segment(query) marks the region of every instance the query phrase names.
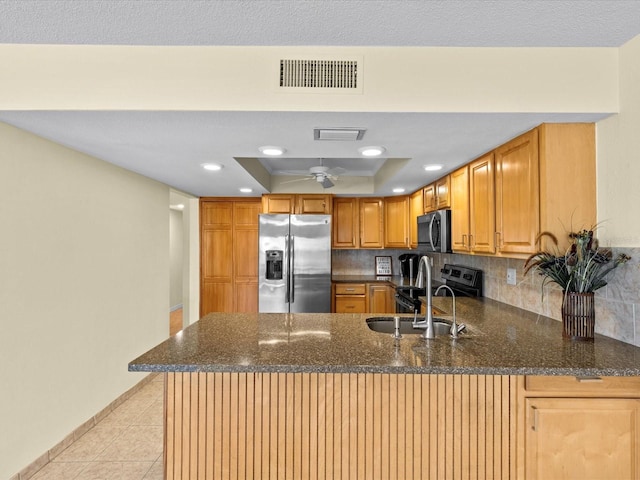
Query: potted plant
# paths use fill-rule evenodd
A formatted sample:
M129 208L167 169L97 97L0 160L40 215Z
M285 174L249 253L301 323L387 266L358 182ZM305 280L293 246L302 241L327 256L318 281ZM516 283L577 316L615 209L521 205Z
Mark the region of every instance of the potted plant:
M548 237L556 246L556 252L541 251L532 255L525 261L524 270L525 275L532 270L537 272L544 277L542 285L543 290L548 281L558 284L563 292L562 312L563 326L563 336L568 338L586 340L593 339L595 320L594 292L607 284L606 277L620 265L631 259L628 255L621 253L614 258L610 248L601 248L594 236L594 229L569 233L571 244L564 254L557 252L558 241L554 235L548 232L543 232L539 237Z

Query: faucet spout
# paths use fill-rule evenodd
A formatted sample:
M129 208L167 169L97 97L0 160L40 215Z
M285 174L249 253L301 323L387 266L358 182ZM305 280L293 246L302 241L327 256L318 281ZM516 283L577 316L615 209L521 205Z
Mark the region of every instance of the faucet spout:
M425 288L425 292L427 301L426 307L425 318L423 322L417 322L413 324L414 328L424 328L425 332L422 336L427 339L435 339L435 332L433 324L432 299L432 259L425 255L420 258L418 273L416 281L416 286L419 288Z
M434 295L437 295L440 290L444 288L449 290L451 294L452 298L453 306L453 318L451 327L450 331L451 337L455 339L458 338L458 327L456 323L456 300L454 291L449 286L445 285L441 285L435 290ZM464 325L462 325L461 329L464 329Z

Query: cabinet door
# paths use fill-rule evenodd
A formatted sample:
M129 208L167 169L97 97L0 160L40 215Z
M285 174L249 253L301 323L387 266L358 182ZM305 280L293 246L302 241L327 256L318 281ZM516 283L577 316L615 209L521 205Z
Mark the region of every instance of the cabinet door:
M498 238L497 251L507 253L534 253L536 249L536 238L539 231L539 169L538 146L538 130L533 130L507 143L495 150L496 171L495 175L496 193L496 230Z
M423 192L424 213L428 213L432 211L436 210L436 187L435 183L424 187Z
M233 202L208 202L202 204L201 211L201 297L200 312L201 316L211 312L233 312L234 305L233 284L233 266L231 261L233 254Z
M417 235L417 217L424 214L424 210L423 197L423 191L422 189L415 192L410 196L409 205L409 212L410 210L409 219L410 245L411 248L417 248L417 244L418 240Z
M284 214L295 214L295 196L286 194L271 194L262 196L263 208L263 213Z
M358 248L359 242L359 204L357 198L334 198L333 203L332 228L332 235L333 239L332 244L332 248L349 248L353 249Z
M383 200L380 198L363 198L359 200L360 208L360 239L359 246L362 248L383 248Z
M450 174L450 192L451 198L452 220L451 232L452 234L452 251L469 252L469 168L466 166Z
M337 295L335 298L335 313L366 313L366 295L356 295L352 296L346 295Z
M297 195L296 208L296 213L303 214L331 214L331 195L315 195L312 194L308 195Z
M260 202L234 202L234 235L233 258L234 268L235 312L258 312L258 267L259 215L261 207Z
M626 479L639 479L638 454L640 399L568 398L527 398L526 403L526 455L525 466L527 479L573 479L577 480Z
M450 207L450 179L448 175L435 182L436 209L441 209Z
M409 201L407 196L401 196L397 197L386 197L384 200L384 246L387 248L406 248L409 244L409 227L408 223L409 217Z
M387 314L395 312L395 302L393 297L394 289L388 285L370 284L369 287L369 304L368 313L385 313Z
M490 153L469 164L469 219L469 243L471 251L481 253L495 253L495 215L494 182L494 166L493 153Z

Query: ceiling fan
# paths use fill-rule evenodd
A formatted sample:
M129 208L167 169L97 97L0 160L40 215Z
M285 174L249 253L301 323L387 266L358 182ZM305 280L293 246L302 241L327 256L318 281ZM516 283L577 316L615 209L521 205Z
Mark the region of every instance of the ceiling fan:
M292 183L301 181L314 180L322 185L323 188L330 188L336 185L332 182L337 181L339 175L345 173L346 169L339 167L330 168L324 165L322 160L320 160L320 165L312 166L305 178L297 179L282 183Z

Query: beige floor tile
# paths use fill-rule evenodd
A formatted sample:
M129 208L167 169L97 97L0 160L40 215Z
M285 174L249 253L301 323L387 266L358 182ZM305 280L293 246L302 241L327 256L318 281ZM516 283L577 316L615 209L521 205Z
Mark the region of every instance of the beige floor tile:
M162 454L163 450L163 426L131 426L102 452L96 460L103 461L126 461L153 462L157 460Z
M161 458L155 462L147 474L145 475L144 480L164 480L164 472L163 459Z
M164 406L162 401L156 401L143 411L141 415L135 419L132 423L134 425L149 425L162 426L163 424Z
M151 462L93 462L83 470L74 480L142 480L154 464Z
M128 429L126 426L111 425L98 425L89 431L65 450L52 461L57 462L67 462L92 461L101 453L119 436Z
M34 475L30 480L74 480L81 472L85 468L90 464L86 462L69 462L65 463L50 463L48 464Z
M109 425L127 426L132 425L135 420L153 403L153 400L147 399L144 401L134 401L130 399L115 409L101 421L97 424L102 426Z

